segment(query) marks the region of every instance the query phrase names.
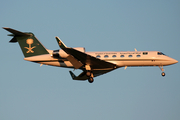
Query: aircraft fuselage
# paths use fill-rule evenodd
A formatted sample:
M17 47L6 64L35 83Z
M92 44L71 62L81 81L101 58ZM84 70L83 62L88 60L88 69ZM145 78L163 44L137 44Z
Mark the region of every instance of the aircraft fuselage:
M116 52L112 52L106 51L108 52L87 52L85 53L92 56L103 60L117 65L117 67L132 66L164 66L174 64L178 62L178 61L170 57L169 57L158 51L126 51ZM47 55L43 55L30 57L24 58L25 60L35 62L42 64L50 65L55 66L62 67L66 67L73 68L73 66L67 59L59 57L60 58L54 58L48 54Z

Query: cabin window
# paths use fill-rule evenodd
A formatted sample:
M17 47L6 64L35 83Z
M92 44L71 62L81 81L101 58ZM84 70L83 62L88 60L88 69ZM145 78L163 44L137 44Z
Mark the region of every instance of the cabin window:
M123 55L119 56L123 58L125 56Z
M157 52L158 55L165 55L165 54L161 52Z
M108 58L110 56L106 55L105 54L104 58Z
M143 52L143 55L148 55L148 52Z
M141 55L137 55L136 57L141 57Z
M130 57L132 57L132 55L127 56Z
M111 56L114 58L117 56L115 55Z
M97 55L96 58L100 58L100 55Z

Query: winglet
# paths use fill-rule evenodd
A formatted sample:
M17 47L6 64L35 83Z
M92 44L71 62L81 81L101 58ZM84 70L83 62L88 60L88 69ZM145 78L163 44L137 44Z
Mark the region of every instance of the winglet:
M62 42L60 38L56 36L55 38L56 38L58 44L61 49L66 48L68 47Z
M70 74L73 80L77 77L76 76L72 71L69 71Z
M83 64L80 62L75 58L71 55L70 54L67 58L67 60L69 60L74 67L75 69L79 69ZM60 38L56 36L57 37L55 37L60 48L62 49L68 54L65 49L68 47L62 42ZM72 76L72 74L74 73L70 72Z

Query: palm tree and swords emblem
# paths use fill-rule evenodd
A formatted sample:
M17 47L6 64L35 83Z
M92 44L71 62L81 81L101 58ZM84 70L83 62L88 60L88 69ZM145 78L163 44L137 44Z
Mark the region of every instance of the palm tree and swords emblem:
M29 46L30 47L23 47L29 50L25 53L33 53L35 52L31 49L34 49L36 46L31 47L31 46L33 43L34 42L33 39L27 39L26 42Z

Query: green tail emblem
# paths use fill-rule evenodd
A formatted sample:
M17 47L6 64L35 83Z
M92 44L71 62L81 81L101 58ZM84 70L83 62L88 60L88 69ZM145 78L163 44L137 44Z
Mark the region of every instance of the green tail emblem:
M29 46L30 47L23 47L26 48L28 51L25 53L33 53L35 52L31 49L34 49L36 46L31 47L31 43L32 45L34 41L32 40L34 39L27 39L26 42Z

